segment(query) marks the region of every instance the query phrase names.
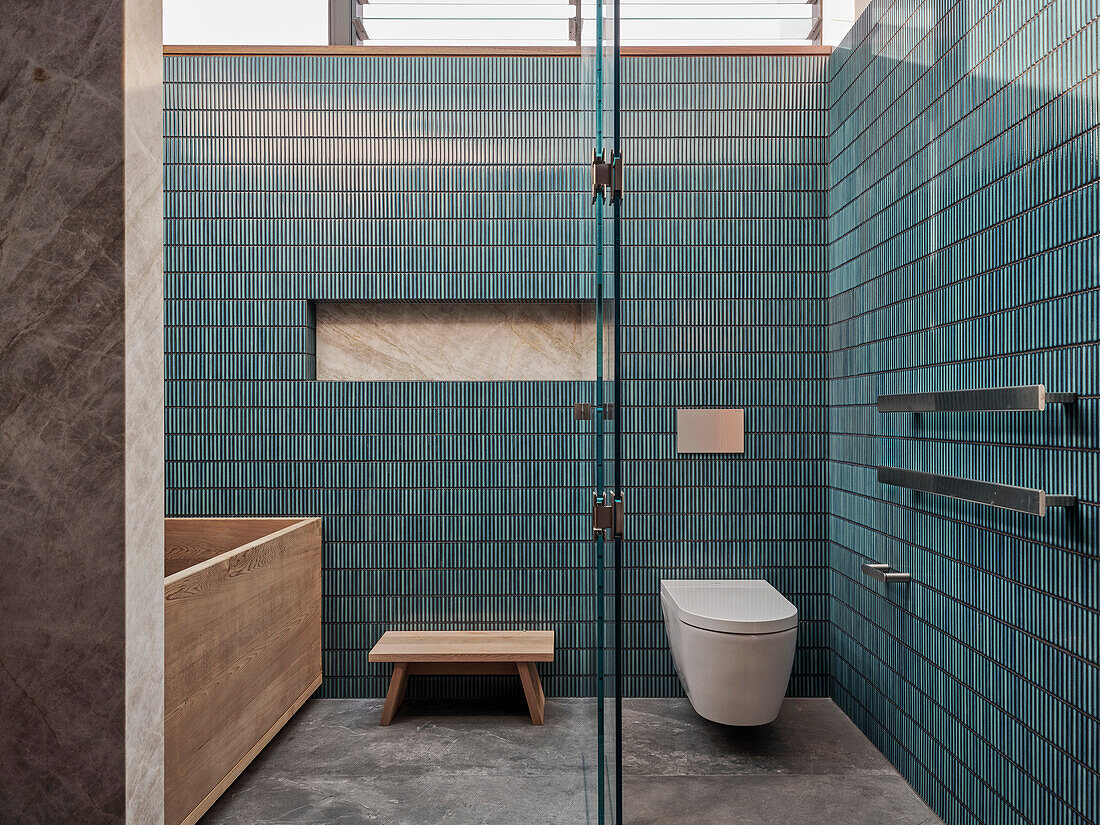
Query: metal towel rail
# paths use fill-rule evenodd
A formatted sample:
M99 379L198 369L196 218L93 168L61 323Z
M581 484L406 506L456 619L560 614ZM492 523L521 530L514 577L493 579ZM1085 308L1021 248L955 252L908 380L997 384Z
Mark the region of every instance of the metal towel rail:
M952 498L1045 517L1048 508L1074 506L1077 497L1062 495L1049 495L1042 490L974 480L880 465L877 472L878 482Z
M946 412L969 411L1043 411L1047 403L1071 404L1076 402L1077 395L1073 393L1048 393L1042 384L1034 385L906 394L880 395L877 400L878 412Z
M911 581L910 573L893 571L888 564L863 563L861 567L863 573L883 583L905 583Z

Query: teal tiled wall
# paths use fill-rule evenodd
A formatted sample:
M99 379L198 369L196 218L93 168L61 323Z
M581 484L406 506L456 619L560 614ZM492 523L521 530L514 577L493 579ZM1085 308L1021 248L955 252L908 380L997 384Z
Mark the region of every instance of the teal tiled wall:
M385 628L550 628L558 632L558 658L543 670L551 696L594 694L595 562L590 534L591 435L573 422L570 407L591 388L570 382L364 384L315 382L311 302L319 300L582 300L591 297L594 235L587 189L593 128L583 63L575 58L362 57L166 57L166 292L168 511L171 515L316 514L324 517L324 696L382 696L388 668L366 663L366 653ZM827 690L823 457L824 190L825 64L824 57L627 59L624 98L631 190L626 213L626 446L630 518L626 581L627 690L632 695L679 694L656 609L659 576L739 575L768 578L800 605L804 622L792 693L821 695ZM746 406L749 452L743 459L674 458L672 426L675 406ZM413 694L476 695L515 688L514 679L414 679ZM645 103L655 93L663 102L658 113Z
M367 663L367 652L385 629L555 629L558 658L542 670L552 695L593 694L594 609L589 528L591 440L571 419L571 405L590 390L574 382L374 383L315 382L312 302L322 300L581 300L591 298L592 234L584 158L591 149L578 61L561 58L166 57L166 292L168 512L173 515L309 514L323 516L323 696L383 696L389 667ZM484 694L514 689L515 679L414 679L413 695Z
M874 1L830 61L829 166L830 277L828 302L830 654L831 694L949 825L1029 823L1060 825L1100 822L1100 698L1100 588L1100 400L1100 289L1100 4L1093 2ZM1077 507L1038 518L878 485L874 470L882 464L1026 486L1081 497ZM1075 406L1030 413L879 414L874 403L879 393L1033 384L1083 396ZM860 563L874 560L912 573L913 584L885 587L861 575Z
M624 671L626 695L682 695L667 647L657 594L661 578L766 578L800 608L799 646L790 691L797 696L827 693L827 546L825 540L826 397L824 359L826 266L826 57L667 57L625 59L623 98L624 155L628 160L628 193L623 202L624 479L630 534L624 548ZM746 452L741 457L675 454L675 408L711 406L746 409Z

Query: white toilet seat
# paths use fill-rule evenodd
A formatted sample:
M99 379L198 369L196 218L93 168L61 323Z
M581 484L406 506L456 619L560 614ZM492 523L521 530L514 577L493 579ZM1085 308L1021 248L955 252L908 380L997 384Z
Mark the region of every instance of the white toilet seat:
M662 580L660 600L676 672L695 710L705 718L726 725L760 725L773 721L779 713L793 666L797 636L797 608L764 580Z
M797 627L798 609L765 580L661 580L662 592L666 593L680 620L695 627L719 632L734 633L773 633Z

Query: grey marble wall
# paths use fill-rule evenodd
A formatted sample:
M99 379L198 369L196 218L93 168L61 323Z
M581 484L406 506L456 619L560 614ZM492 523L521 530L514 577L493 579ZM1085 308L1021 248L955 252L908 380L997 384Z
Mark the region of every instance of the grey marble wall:
M125 156L140 131L149 142L158 107L128 119L123 68L124 12L122 0L86 4L5 0L0 18L0 523L3 527L4 569L0 582L0 816L4 822L94 825L127 821L126 739L141 748L146 765L131 794L132 822L160 822L160 702L160 599L160 577L127 579L127 573L147 572L161 555L162 480L160 450L159 272L160 205L149 184L159 150L147 156L145 175L128 181ZM159 7L133 46L135 59L159 51ZM140 598L148 603L127 639L127 590L135 607ZM148 199L145 207L127 212L128 189ZM150 102L159 75L144 76ZM140 713L128 720L127 703L136 698Z

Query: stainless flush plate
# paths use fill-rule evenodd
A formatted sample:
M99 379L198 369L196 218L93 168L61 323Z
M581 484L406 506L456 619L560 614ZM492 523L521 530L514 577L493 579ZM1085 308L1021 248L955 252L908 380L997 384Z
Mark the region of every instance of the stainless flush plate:
M721 454L744 453L744 409L677 409L677 420L676 435L677 453L704 453Z

